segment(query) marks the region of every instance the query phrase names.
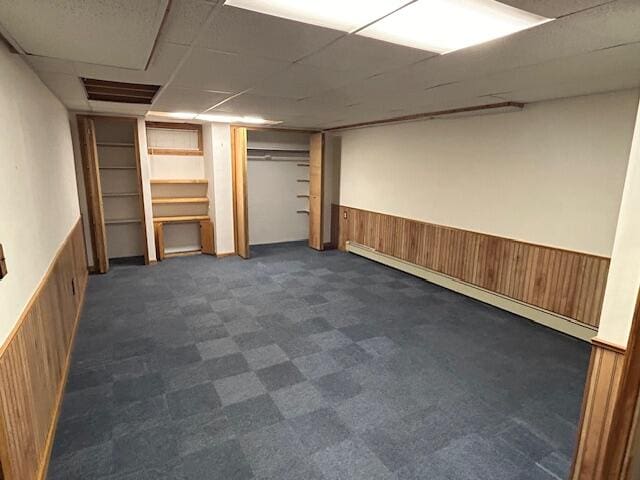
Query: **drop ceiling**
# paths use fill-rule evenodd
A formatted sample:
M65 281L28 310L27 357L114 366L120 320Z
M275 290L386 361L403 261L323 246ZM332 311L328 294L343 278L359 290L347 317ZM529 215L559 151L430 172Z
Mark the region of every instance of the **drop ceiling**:
M70 110L144 115L148 111L186 111L258 116L283 122L288 127L323 128L395 116L504 101L529 102L629 88L640 87L640 3L636 0L501 0L506 4L555 20L494 41L442 55L228 6L221 1L191 0L143 0L131 1L59 0L44 2L46 10L34 11L37 0L0 1L0 29L26 53L25 58L42 79ZM121 105L87 100L79 77L125 82L158 84L162 86L151 105Z

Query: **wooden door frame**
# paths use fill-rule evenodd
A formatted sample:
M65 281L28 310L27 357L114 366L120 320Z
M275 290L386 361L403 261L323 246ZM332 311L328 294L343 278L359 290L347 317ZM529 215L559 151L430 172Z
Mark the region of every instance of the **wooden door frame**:
M247 259L250 257L248 214L248 191L247 158L247 128L240 126L231 126L231 152L232 174L233 219L234 221L234 241L235 253L241 257Z
M324 250L324 154L325 138L323 133L312 133L309 138L309 241L309 247L319 251Z
M102 201L101 183L99 174L96 132L94 117L86 115L77 115L77 121L79 136L81 157L89 224L90 236L93 258L93 267L97 273L106 273L110 267L107 256L106 231L104 220L104 211Z

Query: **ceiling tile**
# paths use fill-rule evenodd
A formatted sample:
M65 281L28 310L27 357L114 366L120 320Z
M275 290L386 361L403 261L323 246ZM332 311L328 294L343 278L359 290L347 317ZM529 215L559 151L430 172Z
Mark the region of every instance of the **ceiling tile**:
M200 29L206 20L209 14L218 1L188 0L172 0L169 13L165 23L162 28L161 37L163 41L186 45L190 45L194 40Z
M217 50L280 60L294 61L317 50L343 35L343 32L336 31L237 8L224 6L215 14L215 18L200 42L201 46Z
M26 53L69 60L95 63L133 69L143 69L150 55L169 0L114 0L110 1L96 0L63 0L53 1L21 0L0 2L0 16L3 26Z
M150 105L128 104L111 102L95 101L88 101L93 112L100 113L114 113L136 115L145 115L150 109Z
M49 57L45 57L34 55L26 55L24 58L36 72L42 72L61 73L69 75L76 75L76 74L73 62Z
M215 51L202 48L195 48L174 79L172 86L177 86L196 89L235 92L240 92L258 83L262 79L287 67L287 63L268 59Z
M560 1L556 0L500 0L502 3L539 15L549 18L555 18L597 6L608 2L611 0L564 0Z
M389 43L357 35L350 35L342 38L316 53L304 59L299 63L337 70L355 70L367 76L384 72L399 67L408 65L438 54Z
M45 84L61 101L68 108L89 110L89 106L84 88L81 81L77 76L60 73L50 72L38 72L38 75Z
M222 92L201 91L174 87L169 87L161 92L153 104L152 110L156 111L175 112L191 112L200 113L206 110L228 97L230 94Z
M256 85L252 92L257 94L293 98L303 98L318 94L322 92L342 86L367 76L357 71L339 71L299 64L293 64L289 68L270 77L264 81Z
M233 98L219 106L215 110L230 113L246 115L254 115L266 117L278 117L286 115L298 114L301 112L309 114L298 100L289 98L279 97L260 96L249 93L246 93Z
M169 43L158 43L152 59L147 70L133 70L79 62L74 63L75 70L79 76L104 80L136 83L159 84L161 85L166 83L181 60L188 50L188 47Z

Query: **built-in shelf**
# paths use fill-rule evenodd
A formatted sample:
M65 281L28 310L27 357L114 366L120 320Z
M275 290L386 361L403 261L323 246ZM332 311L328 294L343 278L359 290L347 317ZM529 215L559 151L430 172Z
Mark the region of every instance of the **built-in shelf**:
M127 224L140 223L142 219L138 219L134 218L135 219L105 219L105 223L106 225Z
M153 179L149 182L154 185L169 184L207 184L209 180L203 179Z
M301 194L296 196L298 197L296 198L309 198L309 195L307 194Z
M304 183L309 183L309 180L307 179L297 179L297 182Z
M209 220L209 215L183 215L181 216L166 216L154 217L154 222L175 223L183 223L204 221Z
M307 210L297 210L297 213L304 214L308 214L311 213Z
M195 204L208 203L209 201L207 197L157 197L152 199L152 204L187 204L191 203Z
M298 163L297 166L302 167L308 167L309 165L309 163Z
M298 153L300 154L309 153L309 149L297 149L287 148L276 146L260 146L250 145L246 150L267 151L281 152L294 153Z
M131 148L135 146L133 143L115 142L97 142L97 146L108 147L129 147Z
M113 192L111 193L103 193L103 197L108 197L106 198L113 197L135 197L139 196L139 192L125 192L121 193Z
M100 166L99 169L102 170L136 170L136 166Z

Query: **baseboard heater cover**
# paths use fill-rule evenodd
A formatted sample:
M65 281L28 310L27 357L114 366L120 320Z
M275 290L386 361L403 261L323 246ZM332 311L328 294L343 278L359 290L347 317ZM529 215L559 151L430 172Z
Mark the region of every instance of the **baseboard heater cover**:
M429 282L510 312L571 336L589 342L597 334L597 330L579 323L571 319L484 289L449 276L380 252L370 247L349 241L345 243L347 251L402 271L423 279Z

